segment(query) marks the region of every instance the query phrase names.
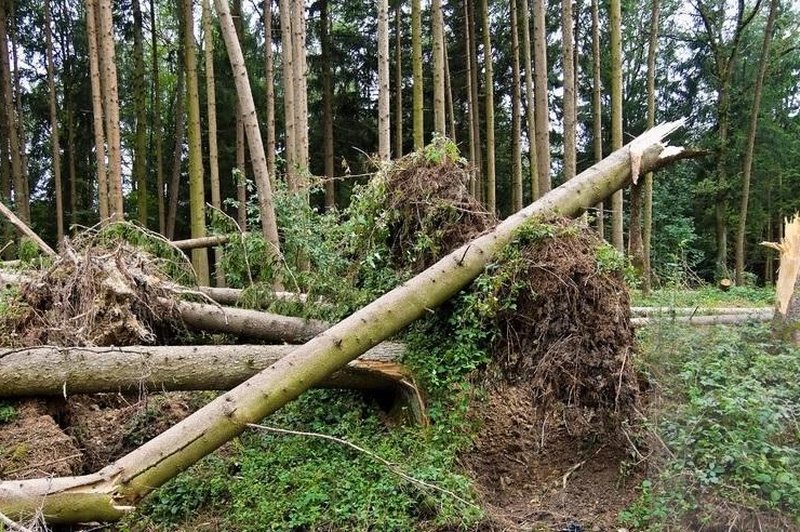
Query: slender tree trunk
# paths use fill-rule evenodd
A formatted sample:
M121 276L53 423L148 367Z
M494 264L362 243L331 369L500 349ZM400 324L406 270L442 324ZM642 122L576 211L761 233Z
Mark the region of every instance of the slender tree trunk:
M648 172L644 179L644 199L642 245L643 249L643 265L642 288L644 294L649 296L652 286L651 250L653 210L653 172ZM660 0L653 0L651 11L650 33L648 49L647 92L647 121L648 127L653 127L655 123L655 74L658 39L660 10Z
M442 5L441 0L432 0L431 7L433 54L433 91L434 131L444 136L446 132L445 90L443 22Z
M234 75L237 97L244 121L245 131L249 146L258 196L262 225L262 233L265 239L272 247L272 252L276 260L280 259L281 255L270 180L254 102L243 55L228 6L227 0L215 0L222 34L224 39Z
M306 38L305 0L292 0L292 29L293 33L292 44L294 74L295 118L296 124L295 128L296 134L296 158L299 164L298 183L304 190L308 183L307 177L309 169L308 122L307 85Z
M545 0L534 0L533 4L534 50L535 85L534 89L535 103L535 129L537 160L538 192L540 196L550 191L551 187L550 168L549 120L548 91L548 85L547 81L548 73L546 47L546 22L545 17L546 9Z
M121 166L121 149L118 86L113 28L111 0L97 0L99 20L99 35L98 40L100 52L101 73L103 77L103 93L105 100L105 114L109 161L108 165L109 207L112 219L120 221L124 219Z
M529 147L528 153L529 159L529 167L532 197L535 201L539 196L539 186L537 170L537 161L534 108L535 108L534 97L534 79L531 44L529 7L528 0L522 0L523 9L521 11L521 22L523 33L523 54L525 74L525 87L527 118L527 135Z
M20 218L24 223L30 223L30 214L26 191L25 175L23 167L22 154L23 149L20 140L18 125L19 117L15 111L12 95L13 95L11 72L9 57L7 30L8 19L6 9L6 2L0 1L0 76L4 89L3 94L4 98L3 107L8 137L11 165L11 171L14 188L15 207Z
M178 64L177 69L176 98L174 110L175 122L175 128L172 172L169 190L169 208L167 213L166 230L166 235L169 240L174 239L178 199L180 195L180 182L182 162L182 154L185 131L185 92L185 78L183 65ZM182 56L183 40L182 34L183 28L181 24L178 56Z
M421 0L411 0L412 52L413 88L412 114L413 122L413 142L415 150L421 149L424 145L424 120L423 116L424 102L422 63L422 37L421 14Z
M294 64L292 38L291 0L280 0L281 49L283 91L285 134L285 143L286 177L288 189L295 192L298 187L296 170L299 163L296 159L297 147L297 139L295 115Z
M46 51L47 72L49 99L49 106L51 126L51 145L53 164L53 175L55 194L57 237L59 245L64 239L64 220L63 197L61 169L61 160L56 87L55 82L55 73L50 1L45 0L44 5Z
M265 108L266 131L266 145L267 167L274 187L276 174L275 163L276 140L275 125L275 107L274 84L273 52L272 17L272 0L263 0L263 20L265 35L265 76L267 81L265 85L266 109Z
M482 152L479 87L477 40L475 18L475 2L466 0L467 32L469 40L467 53L470 58L470 63L472 67L470 74L469 87L473 104L472 109L472 121L471 125L473 136L474 149L473 170L475 184L474 195L477 200L483 202L485 197L483 179L483 156Z
M512 213L521 210L523 206L523 192L521 158L521 100L520 65L519 40L518 35L519 29L517 9L517 0L510 0L510 27L512 46L512 86L511 91L512 113L511 143L512 171L511 181L512 187Z
M642 156L641 171L647 171L660 161L663 138L675 129L675 123L664 125L636 139L633 146L619 151L518 213L506 219L492 231L462 246L420 274L387 293L239 386L221 396L168 430L96 473L81 476L0 482L0 512L13 518L42 511L53 522L105 521L119 519L146 495L245 430L247 426L274 412L385 339L393 336L409 324L450 299L485 269L511 240L518 229L534 216L547 217L557 212L562 216L575 216L630 180L633 150ZM216 0L223 27L226 0Z
M247 195L246 184L247 180L246 167L245 141L244 122L238 100L235 105L236 121L235 126L236 148L236 171L237 201L238 205L237 214L237 220L241 230L246 232L247 228Z
M320 0L320 33L322 64L322 96L323 118L323 141L325 180L325 206L328 210L335 208L335 182L334 178L335 166L334 151L333 108L332 69L330 53L330 43L329 32L330 28L329 13L329 0Z
M403 156L403 106L402 108L403 97L402 93L403 87L402 52L402 2L398 1L395 7L395 114L394 125L395 129L394 150L395 159Z
M78 223L78 200L76 148L75 113L74 107L75 105L73 97L68 99L67 106L67 139L68 161L69 188L70 192L70 222L73 232Z
M456 132L456 120L454 112L454 107L451 74L450 76L449 55L448 48L445 42L443 49L444 51L444 69L445 91L445 98L447 110L447 125L449 129L448 136L455 143L457 143Z
M390 130L391 132L390 119L389 54L389 35L388 0L378 0L378 117L378 152L380 160L387 161L391 158Z
M764 80L769 62L770 49L773 30L779 0L771 0L766 25L764 31L763 41L753 96L750 124L743 161L742 176L742 193L739 218L739 223L736 238L735 269L735 280L737 285L744 286L745 249L746 226L748 211L749 197L755 142L758 126L758 120Z
M593 137L594 161L597 162L601 161L603 157L602 121L601 94L602 94L600 41L599 18L599 0L592 0L591 6L592 14L592 70L593 74L592 97L593 129ZM596 205L597 216L597 230L600 238L604 238L604 207L602 201Z
M611 71L611 149L616 150L622 147L623 142L622 91L621 33L621 0L610 0L610 41ZM623 215L623 191L617 191L612 197L611 205L612 217L612 244L619 252L624 252Z
M93 124L98 193L98 206L101 222L106 223L110 215L105 148L104 119L99 60L99 50L96 24L97 0L86 0L86 18L89 61L93 112Z
M477 152L480 148L476 147L475 132L475 114L476 100L473 95L473 71L475 67L471 32L469 14L468 0L462 0L462 5L464 13L465 60L467 72L466 78L467 86L467 112L468 128L469 150L469 160L473 167L470 173L469 191L473 197L477 196L476 191L477 177L475 169L476 165L476 156Z
M211 9L209 0L202 0L202 20L204 41L204 55L206 82L207 115L208 125L208 149L211 195L211 203L214 208L222 209L220 185L217 137L216 95L215 84L213 35ZM225 287L225 276L221 265L222 255L222 247L214 247L214 265L216 285L220 287Z
M486 170L485 181L486 191L485 202L487 209L492 213L496 212L495 142L493 67L493 62L491 42L491 32L488 0L481 0L482 13L484 69L486 132Z
M135 113L136 117L134 157L133 166L133 176L137 191L137 211L139 222L146 227L148 220L147 160L148 156L146 124L146 99L143 24L140 0L132 0L134 20L134 77L133 84Z
M156 198L158 213L158 227L161 234L166 234L164 177L163 168L163 153L161 123L161 105L160 76L158 62L158 43L155 13L156 8L155 0L150 0L151 49L151 70L153 81L153 94L152 99L153 119L152 123L153 131L153 140L155 155L155 168L157 193Z
M568 180L576 175L576 129L577 124L576 109L576 83L574 53L573 17L572 0L562 0L562 35L563 81L564 145L564 179Z

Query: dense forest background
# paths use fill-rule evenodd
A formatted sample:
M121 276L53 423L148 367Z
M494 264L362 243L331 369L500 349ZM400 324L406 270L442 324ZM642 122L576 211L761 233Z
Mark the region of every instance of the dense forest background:
M393 159L431 140L435 131L448 135L477 167L470 185L477 197L504 217L612 151L646 129L649 123L687 117L685 137L674 141L702 152L700 157L665 170L654 178L651 220L646 188L625 194L621 211L609 200L605 215L590 213L607 238L636 258L642 226L655 284L733 276L738 258L740 283L772 281L777 264L759 242L778 240L782 218L800 208L800 57L797 4L787 1L675 0L542 2L471 1L389 2L282 0L278 3L234 0L230 7L251 86L272 184L277 194L308 192L308 202L319 209L346 206L353 186L373 173L385 129ZM0 96L0 189L20 217L51 243L81 226L94 226L104 217L123 214L174 239L202 235L208 226L204 203L218 205L243 224L248 222L242 198L256 203L251 167L231 64L215 10L205 2L77 0L0 1ZM653 109L648 118L648 81L652 78ZM387 24L381 27L379 11L385 9Z

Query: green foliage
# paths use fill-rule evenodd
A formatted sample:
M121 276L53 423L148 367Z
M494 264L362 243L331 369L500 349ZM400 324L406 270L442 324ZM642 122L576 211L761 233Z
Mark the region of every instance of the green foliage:
M706 331L687 330L683 328L657 327L642 333L642 343L645 348L645 368L661 390L668 408L663 409L661 418L652 421L652 427L670 450L670 456L657 478L642 485L641 497L622 517L627 523L643 529L658 530L681 519L682 514L690 510L703 514L711 511L706 505L710 495L750 507L781 510L800 524L800 385L800 348L772 341L767 327L735 328L717 328ZM672 356L665 360L663 354L664 345L670 346Z
M772 305L775 300L775 292L773 287L734 286L725 292L712 285L703 285L699 288L692 290L677 288L665 288L653 291L649 296L645 296L638 292L632 292L634 306L688 307L743 307L766 306Z
M4 401L0 401L0 425L12 422L18 417L18 411L14 405L8 402Z

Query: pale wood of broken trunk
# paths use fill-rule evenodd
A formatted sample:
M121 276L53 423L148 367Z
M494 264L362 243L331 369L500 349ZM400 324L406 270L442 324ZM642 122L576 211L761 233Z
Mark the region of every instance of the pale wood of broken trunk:
M664 124L635 139L631 146L624 147L504 221L493 230L460 247L427 269L330 328L265 370L214 400L200 410L137 449L96 473L83 476L0 482L0 512L12 518L41 512L50 522L110 521L119 518L131 510L140 499L246 429L247 424L259 421L323 380L372 347L402 330L406 326L453 297L483 271L485 267L511 240L518 229L535 217L576 216L630 181L632 160L641 154L641 171L648 171L656 165L664 148L662 140L683 123Z
M761 243L780 252L780 265L776 287L776 303L775 316L772 323L773 336L800 345L800 215L795 214L794 218L785 222L784 236L780 243Z

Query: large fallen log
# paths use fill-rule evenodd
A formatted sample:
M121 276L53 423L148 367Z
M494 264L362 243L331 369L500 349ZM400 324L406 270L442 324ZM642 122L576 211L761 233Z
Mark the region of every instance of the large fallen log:
M635 306L631 308L631 316L638 317L646 317L655 316L659 317L680 316L700 316L723 315L734 315L757 314L773 310L768 307L665 307L637 307Z
M229 390L291 353L296 346L288 345L223 345L219 346L148 346L101 348L65 348L48 346L26 349L0 350L0 397L16 397L109 392L176 391L201 390ZM320 382L318 386L354 389L383 389L402 386L411 381L411 375L400 362L405 347L401 343L383 342Z
M505 220L493 230L462 246L413 278L392 290L295 350L265 370L214 400L178 424L96 473L81 476L0 482L0 511L13 519L38 512L51 522L105 521L118 519L130 511L141 498L245 430L248 423L256 423L320 382L363 353L454 296L483 270L512 239L516 231L532 219L555 215L576 216L627 184L633 172L646 172L660 165L665 158L675 158L677 150L664 149L663 139L681 126L682 121L661 125L645 133L624 147Z
M230 241L230 235L214 235L210 236L189 239L172 241L171 244L175 247L182 250L189 250L201 248L205 248L217 246L225 244Z
M198 290L213 300L223 305L236 305L240 303L244 290L240 289L224 287L226 288L204 286L199 286ZM282 291L269 293L270 299L305 303L307 300L307 294Z
M637 317L631 318L631 324L637 327L653 324L664 323L680 323L697 326L720 325L729 325L742 324L756 322L768 322L772 320L774 313L772 309L766 309L761 311L748 313L732 314L673 316L669 316L665 315L661 316Z
M774 337L800 345L800 215L795 214L794 219L785 221L784 237L780 243L761 243L780 252L780 265L776 287L776 304L775 315L772 325L772 331Z

